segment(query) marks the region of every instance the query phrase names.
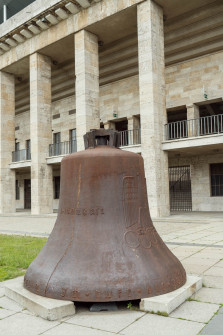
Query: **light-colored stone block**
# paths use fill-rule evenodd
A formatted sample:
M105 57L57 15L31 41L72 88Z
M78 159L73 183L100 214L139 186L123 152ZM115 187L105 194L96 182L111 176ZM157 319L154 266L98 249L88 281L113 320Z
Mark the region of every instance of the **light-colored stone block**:
M205 275L216 276L223 277L223 267L214 266L212 267L204 273Z
M120 334L131 335L149 335L147 334L156 335L197 335L204 326L204 324L190 321L182 320L171 318L164 317L156 315L150 315L148 314L143 317L131 325L120 332Z
M211 303L219 304L223 304L223 289L213 288L202 288L199 292L195 293L192 297L194 300Z
M0 297L3 297L5 293L5 292L4 288L0 288Z
M0 306L1 308L9 310L15 312L21 312L23 309L23 307L16 302L12 300L5 296L1 298L0 299Z
M16 313L17 312L6 309L0 308L0 320L10 316Z
M169 314L179 306L187 299L190 297L197 291L202 288L202 280L200 277L194 276L187 276L187 280L185 284L180 288L176 290L166 294L149 298L145 298L141 300L140 305L140 310L148 312L152 312L156 313L158 312L165 313Z
M203 278L203 283L205 287L212 288L222 288L223 290L223 277L217 276L210 276L204 275Z
M77 325L108 331L117 333L134 322L145 314L143 312L133 311L119 311L117 312L106 312L94 313L88 312L75 315L75 316L67 321L67 323L71 323Z
M170 314L170 317L177 318L185 319L187 320L205 323L209 321L218 310L219 309L219 305L215 304L204 303L193 301L187 301Z
M17 313L4 319L0 321L0 326L1 334L14 335L39 335L52 328L59 324L58 322L54 321L49 322L49 321L29 315L21 313Z
M50 330L44 333L44 335L75 335L73 334L82 335L114 335L114 333L107 332L101 331L98 329L94 329L80 326L63 323L57 327Z
M5 284L5 295L11 299L15 301L25 308L26 308L33 313L43 318L51 321L61 319L66 316L69 316L75 314L75 307L73 302L69 301L50 299L45 297L39 296L30 292L23 287L23 283L24 279L23 277L19 277L7 284Z

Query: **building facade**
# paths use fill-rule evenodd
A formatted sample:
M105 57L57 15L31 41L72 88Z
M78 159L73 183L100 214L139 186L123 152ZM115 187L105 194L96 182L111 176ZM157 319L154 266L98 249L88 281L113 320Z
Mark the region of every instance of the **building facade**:
M190 0L186 2L179 0L73 0L28 1L22 10L19 6L17 13L8 18L6 13L13 9L16 13L15 0L8 0L1 9L2 17L0 27L0 213L10 213L30 209L32 214L50 213L58 208L61 160L65 155L84 149L83 135L92 128L116 129L121 132L122 149L132 151L142 155L144 160L150 210L153 217L167 216L172 211L222 211L223 201L223 29L223 4L221 0Z

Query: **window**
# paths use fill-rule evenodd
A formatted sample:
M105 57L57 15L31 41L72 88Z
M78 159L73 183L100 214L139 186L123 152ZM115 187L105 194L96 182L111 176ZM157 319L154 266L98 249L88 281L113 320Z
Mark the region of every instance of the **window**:
M59 199L60 191L60 176L56 176L58 177L54 177L54 199Z
M16 192L16 200L19 200L20 198L20 193L19 182L20 181L16 180L16 186L15 184Z
M76 136L76 129L71 129L70 132L70 153L73 153L77 151Z
M30 142L30 138L29 140L26 140L26 159L29 160L31 159Z
M61 138L60 134L61 135L59 131L58 133L54 133L53 135L54 147L54 155L56 156L61 154L60 151L61 151L60 148L61 150L60 144Z
M115 129L121 133L120 135L121 137L121 141L120 145L123 146L127 146L129 142L128 135L129 135L128 130L128 120L125 120L121 121L115 122Z
M20 142L15 142L15 151L19 151L20 149Z
M53 134L54 138L54 145L56 143L60 143L60 134L61 136L60 132L56 133Z
M210 165L211 181L211 196L223 196L223 163L219 163L217 164L212 164Z

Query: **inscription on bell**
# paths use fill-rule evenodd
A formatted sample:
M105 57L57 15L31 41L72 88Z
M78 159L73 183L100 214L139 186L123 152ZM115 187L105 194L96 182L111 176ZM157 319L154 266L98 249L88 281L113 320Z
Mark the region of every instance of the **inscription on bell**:
M134 201L138 199L138 186L137 186L135 178L132 176L127 176L123 178L124 197L124 200L127 201Z
M100 207L95 207L97 208L61 208L60 213L61 214L73 215L80 216L87 216L96 215L96 216L105 214L104 212L104 208Z

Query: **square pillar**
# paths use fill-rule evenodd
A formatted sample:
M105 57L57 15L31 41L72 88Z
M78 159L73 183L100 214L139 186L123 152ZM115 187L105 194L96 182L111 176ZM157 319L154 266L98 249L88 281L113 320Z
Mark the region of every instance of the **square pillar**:
M115 130L115 122L109 121L105 123L104 124L104 129L111 129Z
M46 158L49 154L49 144L51 144L52 138L51 92L51 60L47 57L36 53L30 56L30 122L31 144L31 210L32 214L52 213L53 209L53 184L52 167L46 164Z
M135 116L132 116L128 118L128 130L140 129L140 120L139 118Z
M165 85L164 68L165 70L164 55L163 13L161 7L151 0L147 0L137 6L138 45L139 73L139 93L140 105L141 127L141 141L142 155L144 159L145 171L147 182L147 189L151 216L158 217L169 215L169 189L168 166L168 154L162 150L162 144L164 128L166 120Z
M97 36L84 30L83 30L75 34L75 63L76 85L76 118L77 140L77 151L83 150L84 146L83 135L91 129L100 128L99 105L99 69L98 46L98 40Z
M196 104L186 105L187 111L187 121L188 137L191 137L198 136L200 132L199 130L200 126L199 118L200 116L199 110L199 106L195 105Z
M128 118L128 141L129 145L137 145L141 143L140 138L141 138L140 131L140 119L135 116L133 116Z
M15 171L9 169L9 165L12 161L12 153L15 149L15 87L14 76L10 74L6 73L0 71L0 213L12 213L16 211L15 192Z

